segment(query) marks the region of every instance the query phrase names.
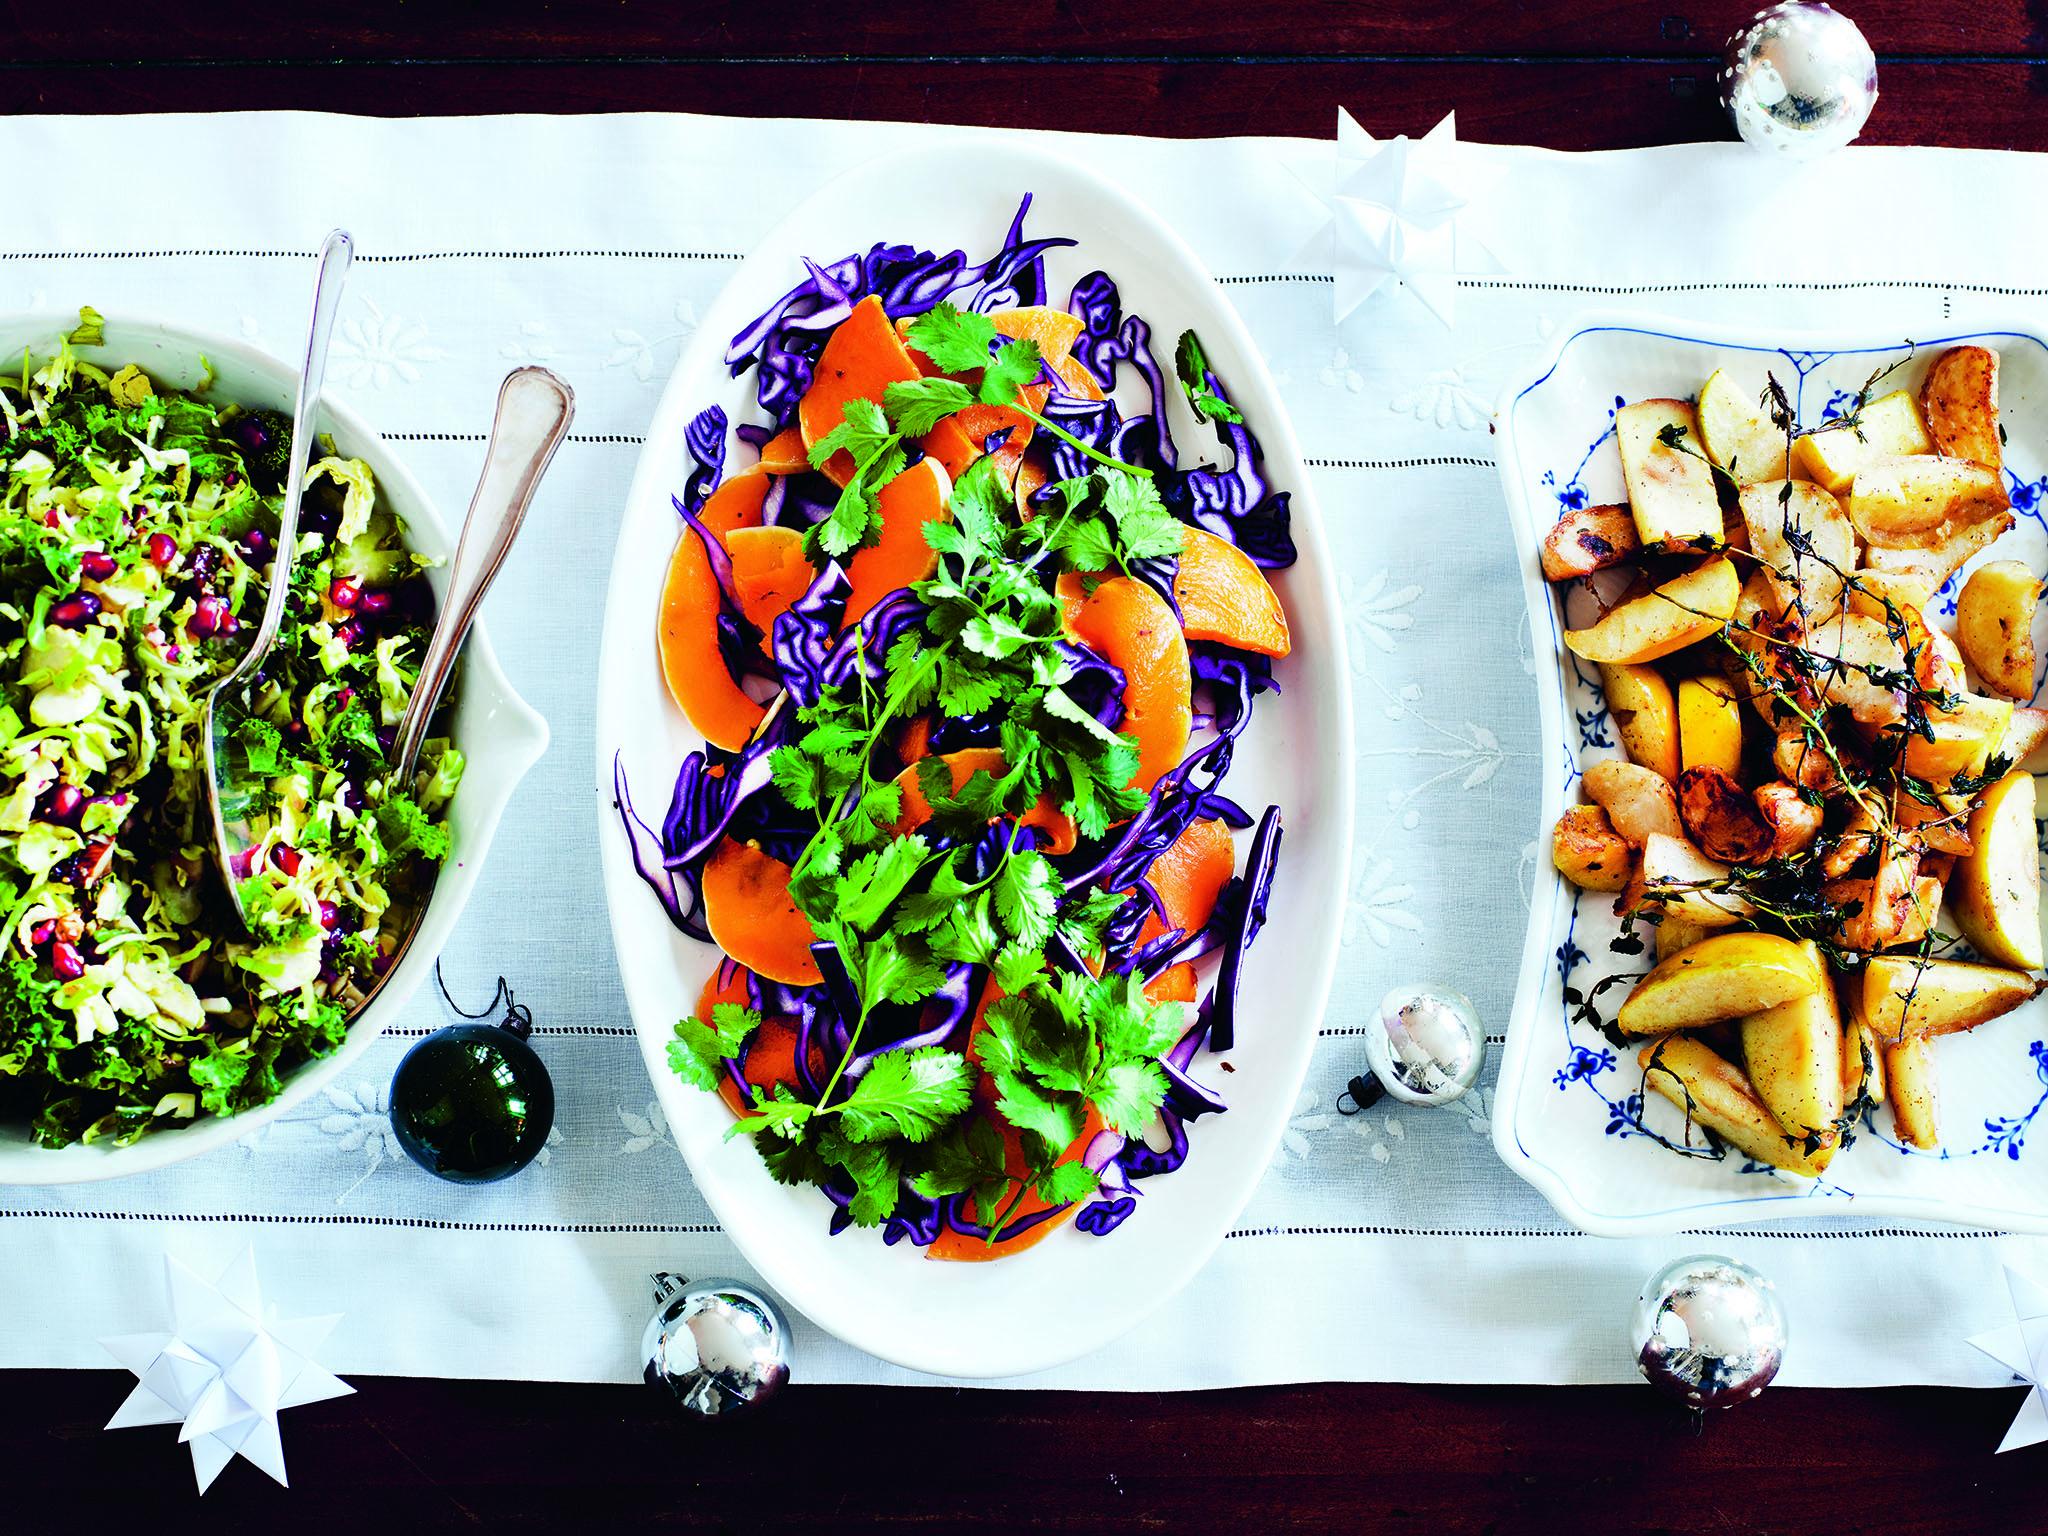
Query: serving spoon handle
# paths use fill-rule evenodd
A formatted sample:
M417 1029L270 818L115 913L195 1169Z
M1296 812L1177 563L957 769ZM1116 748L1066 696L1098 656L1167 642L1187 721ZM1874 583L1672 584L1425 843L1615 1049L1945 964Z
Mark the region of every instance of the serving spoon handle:
M397 783L409 783L435 710L478 607L511 548L542 477L574 418L574 395L568 384L544 368L528 367L511 372L502 385L482 471L464 523L437 620L396 735L393 759Z
M222 734L227 725L222 707L261 666L280 631L296 548L296 532L312 446L317 434L317 417L331 335L354 250L350 233L337 229L328 234L320 248L306 347L296 387L288 463L265 604L256 631L237 664L214 684L206 695L201 735L215 856L236 912L244 918L235 863L250 845L248 824L238 815L231 820L223 811L221 780L227 756Z

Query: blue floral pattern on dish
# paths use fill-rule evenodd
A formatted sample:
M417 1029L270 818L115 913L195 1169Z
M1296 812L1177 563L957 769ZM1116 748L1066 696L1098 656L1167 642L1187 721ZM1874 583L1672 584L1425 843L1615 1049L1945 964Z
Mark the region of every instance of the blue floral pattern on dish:
M1735 1159L1718 1142L1679 1144L1644 1123L1646 1093L1609 1091L1631 1080L1618 1069L1616 1053L1593 1025L1578 1018L1583 992L1572 985L1572 974L1591 959L1576 941L1581 893L1575 890L1565 940L1555 953L1561 985L1565 1056L1551 1080L1561 1094L1580 1085L1606 1117L1605 1134L1621 1139L1643 1135L1682 1155L1727 1160L1742 1173L1781 1179L1778 1170L1746 1158ZM1985 1118L1983 1143L1972 1150L1950 1144L1932 1152L1902 1144L1865 1116L1844 1130L1842 1147L1846 1150L1861 1132L1903 1154L1948 1159L2002 1154L2015 1162L2021 1158L2030 1126L2048 1105L2048 1043L2037 1039L2030 1047L2032 1076L2042 1091L2021 1113ZM1566 651L1569 673L1566 706L1580 736L1577 750L1565 745L1567 792L1583 771L1582 755L1591 749L1612 749L1609 711L1599 673ZM1626 399L1616 396L1605 427L1561 484L1556 470L1544 472L1540 483L1556 497L1560 518L1591 503L1584 477L1596 454L1615 435L1614 415ZM2007 465L2012 511L2048 533L2048 476L2029 480ZM1795 417L1804 422L1807 379L1843 353L1777 351L1796 375L1792 392ZM1819 405L1818 421L1840 420L1852 408L1858 392L1834 387ZM1954 616L1961 576L1951 578L1936 594L1942 614ZM1850 1191L1817 1179L1807 1187L1811 1194L1850 1196ZM2048 856L2048 823L2044 823L2041 848ZM1616 955L1622 966L1634 957Z

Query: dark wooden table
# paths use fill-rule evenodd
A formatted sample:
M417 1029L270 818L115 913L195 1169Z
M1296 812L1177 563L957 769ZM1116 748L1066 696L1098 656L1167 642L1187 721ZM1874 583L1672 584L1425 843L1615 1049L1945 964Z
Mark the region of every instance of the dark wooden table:
M1773 1532L2048 1531L2047 1453L1989 1454L2018 1405L2016 1392L1774 1390L1695 1435L1645 1390L1316 1386L1171 1396L797 1388L760 1421L704 1433L642 1389L367 1380L354 1396L288 1415L289 1494L244 1465L230 1467L203 1505L206 1518L264 1517L297 1531L765 1529L1305 1530ZM6 112L114 112L286 107L379 114L655 110L889 118L1174 135L1327 134L1340 102L1374 133L1421 132L1453 106L1464 138L1594 150L1727 136L1711 87L1716 53L1751 4L1601 0L1063 0L978 7L774 0L719 6L625 0L440 0L304 7L282 0L151 6L125 0L0 0L0 73ZM1879 50L1883 96L1864 141L2048 149L2048 4L1843 0ZM128 1380L108 1373L0 1373L0 1533L80 1532L184 1509L189 1468L168 1432L100 1433Z

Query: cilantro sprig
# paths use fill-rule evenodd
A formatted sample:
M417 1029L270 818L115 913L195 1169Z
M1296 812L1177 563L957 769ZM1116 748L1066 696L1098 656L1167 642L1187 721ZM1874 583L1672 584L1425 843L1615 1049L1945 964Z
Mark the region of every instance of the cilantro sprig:
M879 533L877 503L880 491L908 466L908 442L926 436L943 420L977 404L1002 407L1028 419L1101 465L1147 479L1150 471L1103 454L1033 408L1022 390L1038 376L1042 361L1037 343L1029 338L1004 340L988 316L941 303L912 321L907 339L946 374L973 375L973 382L941 375L889 383L880 406L865 397L846 401L841 420L809 449L810 464L821 470L843 452L854 465L830 514L806 535L810 553L838 558L872 543Z

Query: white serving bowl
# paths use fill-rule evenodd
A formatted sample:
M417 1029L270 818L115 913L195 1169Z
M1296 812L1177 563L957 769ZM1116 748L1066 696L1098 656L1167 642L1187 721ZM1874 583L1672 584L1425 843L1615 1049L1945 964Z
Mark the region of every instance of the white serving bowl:
M290 1073L277 1100L237 1116L206 1118L152 1132L127 1147L97 1144L48 1149L34 1146L23 1123L0 1122L0 1186L69 1184L149 1172L237 1140L309 1098L363 1054L431 972L471 893L507 801L548 745L547 723L510 687L479 620L466 641L453 735L467 757L467 769L449 815L452 847L410 948L386 984L352 1025L341 1048ZM161 383L189 390L212 365L211 399L291 412L296 381L295 369L235 339L148 320L109 316L102 345L74 348L82 359L111 369L132 361ZM454 553L450 533L419 483L362 418L329 399L321 403L320 424L341 454L368 462L376 477L382 502L402 519L410 547L444 562ZM75 316L0 316L0 356L46 355L76 323ZM430 574L438 595L445 582L445 564Z

